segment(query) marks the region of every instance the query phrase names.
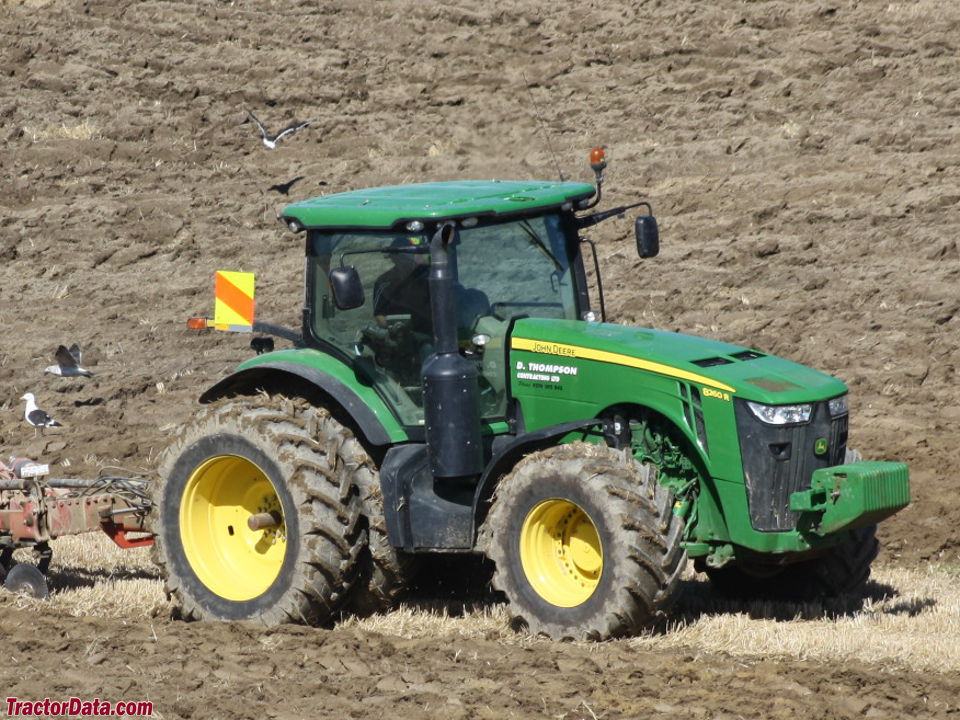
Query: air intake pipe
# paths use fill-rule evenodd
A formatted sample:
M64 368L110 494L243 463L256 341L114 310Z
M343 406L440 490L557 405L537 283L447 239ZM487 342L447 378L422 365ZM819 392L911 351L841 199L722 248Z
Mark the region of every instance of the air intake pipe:
M453 223L445 223L435 232L430 245L431 259L429 281L434 340L434 352L423 361L422 377L425 413L426 438L432 474L436 478L466 477L481 474L483 466L480 426L478 371L475 363L460 355L457 333L457 314L454 270L448 248L458 236Z

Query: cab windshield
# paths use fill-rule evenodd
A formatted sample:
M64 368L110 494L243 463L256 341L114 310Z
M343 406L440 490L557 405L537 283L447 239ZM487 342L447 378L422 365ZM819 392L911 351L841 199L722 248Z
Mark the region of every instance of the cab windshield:
M309 238L309 268L313 283L308 299L311 304L311 329L316 339L333 346L351 358L356 368L369 377L405 425L422 425L423 416L419 365L433 351L432 320L429 296L429 236L422 234L359 230L340 231L311 231ZM490 420L504 415L506 406L504 339L511 319L520 316L575 319L580 317L569 251L576 246L567 239L559 213L501 222L458 223L459 236L449 255L454 272L458 338L464 350L471 348L471 339L480 333L489 339L482 353L475 356L480 368L483 415ZM339 266L342 262L357 268L363 285L365 301L361 308L337 310L326 279L330 268Z

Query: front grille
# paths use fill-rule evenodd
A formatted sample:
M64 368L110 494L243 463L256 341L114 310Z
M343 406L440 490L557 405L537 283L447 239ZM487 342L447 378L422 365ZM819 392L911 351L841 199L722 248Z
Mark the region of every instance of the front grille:
M767 532L789 531L795 529L800 512L789 511L789 498L792 493L809 489L813 470L844 463L846 449L848 420L847 414L831 419L827 402L814 404L810 421L804 425L784 426L773 426L763 423L755 417L742 399L736 399L735 410L751 523L755 530ZM815 451L815 445L819 439L827 440L827 451L819 456Z

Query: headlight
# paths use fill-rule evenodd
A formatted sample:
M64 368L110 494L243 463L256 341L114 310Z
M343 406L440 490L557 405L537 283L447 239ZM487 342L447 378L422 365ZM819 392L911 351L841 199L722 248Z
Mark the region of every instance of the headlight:
M829 400L829 410L832 417L846 414L849 412L848 403L848 395L844 395L839 397Z
M782 425L804 423L809 421L812 411L812 404L781 405L777 406L757 403L748 401L747 405L756 417L764 423L775 425Z

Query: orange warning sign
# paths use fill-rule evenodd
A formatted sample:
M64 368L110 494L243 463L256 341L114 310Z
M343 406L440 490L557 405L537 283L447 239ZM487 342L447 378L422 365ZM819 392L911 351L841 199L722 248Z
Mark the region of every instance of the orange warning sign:
M217 329L238 332L252 332L254 319L255 273L223 271L217 271L215 277L215 305L213 326Z

